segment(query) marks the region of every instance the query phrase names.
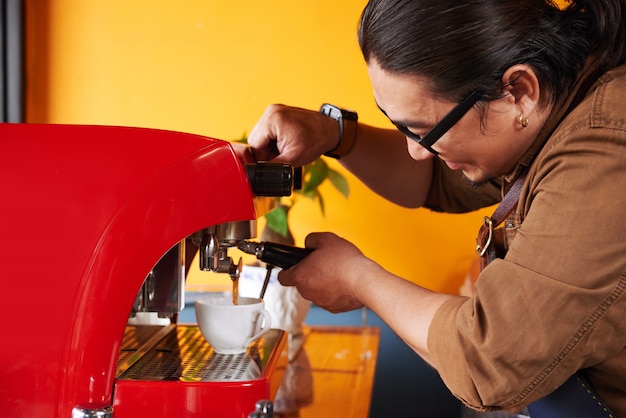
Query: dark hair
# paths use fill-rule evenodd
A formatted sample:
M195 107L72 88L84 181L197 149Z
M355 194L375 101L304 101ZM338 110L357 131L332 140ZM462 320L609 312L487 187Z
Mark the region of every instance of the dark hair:
M502 87L499 82L503 72L512 65L522 63L530 65L537 74L543 90L552 93L552 98L559 97L570 89L588 57L596 58L603 70L625 63L626 35L626 0L589 0L573 1L567 8L561 9L549 0L370 0L362 13L358 34L359 43L366 62L375 59L382 69L390 72L421 75L431 82L432 93L456 102L476 88L487 90L485 101L499 97Z

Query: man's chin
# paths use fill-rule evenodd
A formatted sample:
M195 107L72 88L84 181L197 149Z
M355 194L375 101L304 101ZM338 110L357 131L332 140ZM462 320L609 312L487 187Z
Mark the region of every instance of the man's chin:
M482 172L475 172L469 173L465 171L462 171L462 176L464 181L471 187L479 187L487 183L495 177Z

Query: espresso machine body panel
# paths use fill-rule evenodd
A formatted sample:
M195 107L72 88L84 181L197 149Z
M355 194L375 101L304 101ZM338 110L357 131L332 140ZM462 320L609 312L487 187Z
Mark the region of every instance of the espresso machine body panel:
M254 409L254 405L258 400L267 398L269 391L267 383L260 381L252 381L247 385L236 383L228 383L218 382L214 383L166 382L125 382L117 384L116 391L121 391L121 396L115 398L114 413L116 418L157 417L184 417L188 418L221 417L247 418Z
M129 314L141 285L153 266L169 249L194 232L215 224L256 219L254 199L243 165L228 142L188 134L137 128L53 125L0 124L0 187L3 195L0 207L0 261L3 296L4 341L0 348L0 410L4 417L70 417L73 406L95 404L112 405L113 389L120 346Z

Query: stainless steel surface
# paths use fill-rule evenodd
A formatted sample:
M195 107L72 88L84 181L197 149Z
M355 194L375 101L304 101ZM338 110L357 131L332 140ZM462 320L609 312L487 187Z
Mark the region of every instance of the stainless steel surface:
M176 381L194 382L205 381L240 381L253 380L261 376L265 366L272 355L280 355L274 350L285 331L273 329L251 344L245 353L236 355L224 355L215 353L212 347L205 340L197 326L178 326L169 326L166 335L148 349L146 345L149 340L154 340L154 334L161 331L155 328L127 326L118 366L117 380ZM140 357L137 361L129 362L130 357Z
M255 411L248 416L248 418L274 418L273 409L273 403L269 400L258 400L255 405Z
M220 260L226 260L227 268L231 260L226 253L226 249L223 250L220 246L219 239L215 233L207 232L202 237L199 247L199 269L205 271L221 271L225 269L221 267Z
M258 258L261 258L263 250L263 243L243 240L237 243L238 248L245 253L254 255Z
M228 248L237 246L238 242L242 240L252 238L256 236L256 221L253 220L249 221L229 222L207 228L199 234L194 234L194 241L199 247L199 264L201 270L210 271L221 273L232 273L236 268L236 266L228 255Z
M139 312L158 312L160 317L171 317L175 314L179 313L184 307L185 249L185 241L184 239L163 255L146 278L138 294L132 309L132 314Z
M81 405L77 406L72 409L72 418L113 418L113 408L109 406L97 406L94 404L89 404L85 405Z
M232 246L236 246L238 241L252 238L256 236L256 223L255 219L250 221L229 222L218 225L217 232L218 238L221 243L228 243Z
M124 334L122 346L119 356L117 365L116 376L127 370L138 361L162 339L173 330L177 326L172 324L168 326L147 325L137 326L127 326Z

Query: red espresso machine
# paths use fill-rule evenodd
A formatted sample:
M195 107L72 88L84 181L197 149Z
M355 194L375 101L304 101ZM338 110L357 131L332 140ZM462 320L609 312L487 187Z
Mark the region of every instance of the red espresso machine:
M0 417L30 417L248 417L258 400L274 398L287 361L285 332L273 330L252 344L244 355L216 355L195 326L176 324L177 313L184 307L184 273L189 246L200 246L202 268L237 276L240 266L228 257L227 250L241 240L256 236L255 220L270 209L275 196L290 194L296 176L291 166L267 169L261 164L245 164L228 142L189 134L138 128L54 125L0 124L0 278L3 294L4 335L0 347ZM129 319L145 311L171 318L170 325L129 325Z

